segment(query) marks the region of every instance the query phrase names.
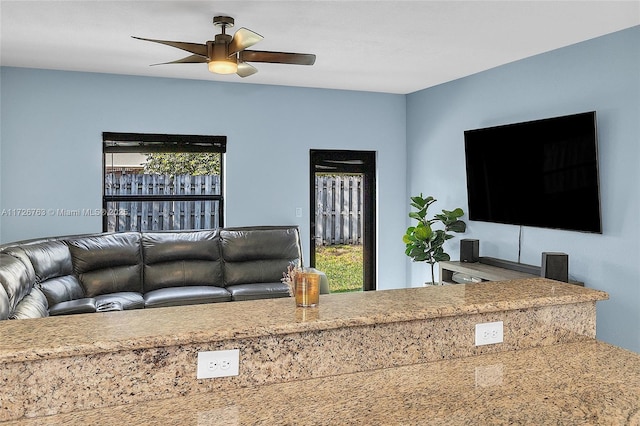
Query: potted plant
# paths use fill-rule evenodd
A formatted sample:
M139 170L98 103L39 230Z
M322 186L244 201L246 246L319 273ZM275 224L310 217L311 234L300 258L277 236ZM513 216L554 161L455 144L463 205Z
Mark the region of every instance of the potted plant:
M429 263L431 267L432 284L436 284L434 268L437 262L450 260L450 256L445 252L443 246L446 240L454 238L449 232L463 233L466 229L466 223L459 218L465 214L461 208L457 208L452 211L445 210L431 218L427 217L429 207L437 200L430 196L424 198L422 193L418 196L411 197L411 206L417 210L409 213L409 217L418 221L417 225L408 227L403 238L406 248L405 253L416 262L423 261ZM435 229L436 225L443 229Z

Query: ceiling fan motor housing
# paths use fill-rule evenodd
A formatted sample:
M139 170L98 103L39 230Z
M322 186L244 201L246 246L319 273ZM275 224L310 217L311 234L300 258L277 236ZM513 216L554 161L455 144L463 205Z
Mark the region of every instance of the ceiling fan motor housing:
M215 60L219 61L228 59L229 55L229 44L232 40L232 36L227 34L217 34L214 41L207 41L207 48L208 56L209 60Z

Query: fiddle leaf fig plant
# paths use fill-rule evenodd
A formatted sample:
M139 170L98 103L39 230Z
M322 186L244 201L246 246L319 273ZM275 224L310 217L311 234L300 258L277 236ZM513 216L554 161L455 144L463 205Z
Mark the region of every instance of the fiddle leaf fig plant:
M432 281L435 285L435 274L434 269L437 262L450 260L450 256L444 250L443 246L445 241L455 237L448 232L462 233L466 231L466 223L459 219L465 214L460 207L450 211L443 209L441 214L436 214L431 218L427 217L429 207L438 200L430 196L424 198L422 193L418 196L411 197L411 207L417 210L409 212L409 217L418 221L417 225L408 227L403 238L406 248L405 252L413 261L430 263Z

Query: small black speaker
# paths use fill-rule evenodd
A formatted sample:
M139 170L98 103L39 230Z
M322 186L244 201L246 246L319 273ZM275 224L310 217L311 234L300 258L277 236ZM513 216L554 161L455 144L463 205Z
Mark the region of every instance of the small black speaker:
M474 263L479 261L479 240L475 239L460 239L460 261L463 262Z
M542 255L541 276L547 278L559 281L569 282L568 271L568 255L564 253L550 252L543 252Z

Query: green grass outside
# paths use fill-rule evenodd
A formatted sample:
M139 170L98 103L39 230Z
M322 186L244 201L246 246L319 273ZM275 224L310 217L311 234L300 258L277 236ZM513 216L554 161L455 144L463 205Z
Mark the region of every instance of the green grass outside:
M334 293L362 291L363 285L363 254L362 245L336 245L332 246L322 246L316 247L316 268L326 274L329 281L330 292Z

